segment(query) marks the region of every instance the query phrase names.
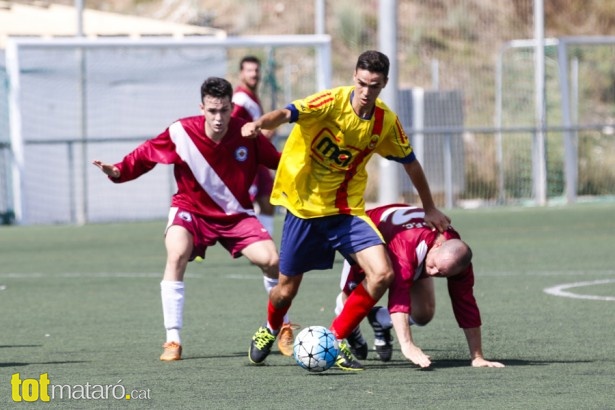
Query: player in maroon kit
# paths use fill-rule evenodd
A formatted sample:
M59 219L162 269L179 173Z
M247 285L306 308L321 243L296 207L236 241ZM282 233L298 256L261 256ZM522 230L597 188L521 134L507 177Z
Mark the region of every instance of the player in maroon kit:
M258 88L261 77L261 61L255 56L249 55L242 58L239 65L240 71L239 75L240 83L235 89L232 100L234 104L232 116L242 118L249 122L254 121L263 115L262 105L258 95ZM257 217L261 223L273 237L274 231L274 223L275 207L269 202L273 186L273 178L271 170L264 166L259 166L256 177L250 189L252 201L258 205L259 211ZM290 322L288 315L285 315L283 324L277 339L280 352L287 356L292 356L294 340L293 329L299 327ZM269 139L273 138L275 131L262 129L261 133ZM277 281L269 284L270 288L275 285Z
M178 190L172 198L165 238L167 259L161 284L161 293L166 339L160 359L166 361L181 360L182 347L180 336L183 320L184 294L184 275L187 263L197 257L205 258L206 248L220 242L234 258L242 255L260 268L266 279L277 281L279 256L272 238L256 217L248 191L260 164L274 170L279 165L280 153L262 134L255 139L244 139L240 132L245 120L232 117L232 86L226 79L210 77L201 86L201 115L180 119L172 124L158 136L143 143L117 164L108 164L98 160L92 162L114 182L119 183L133 180L154 168L158 163L173 165Z
M376 305L367 316L374 331L376 352L382 361L390 360L392 352L390 329L394 326L404 357L423 368L431 366L431 359L413 342L410 324L422 326L430 322L435 312L434 277L446 277L455 318L465 334L469 348L472 367L505 367L500 363L485 360L482 352L480 312L473 294L474 276L471 260L472 252L468 245L460 239L459 235L451 226L442 233L429 227L425 221L423 209L407 205L400 204L383 206L367 211L368 216L374 222L386 241L394 272L394 280L389 289L388 309ZM343 291L338 298L336 312L340 312L345 299L365 276L357 265L351 267L346 262L342 275L341 286ZM360 358L367 356L367 346L358 326L348 339L355 355Z

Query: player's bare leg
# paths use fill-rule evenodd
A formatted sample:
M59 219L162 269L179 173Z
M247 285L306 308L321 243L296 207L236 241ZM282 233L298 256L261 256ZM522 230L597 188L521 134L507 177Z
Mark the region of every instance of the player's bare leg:
M250 261L258 266L262 269L263 273L264 286L269 295L272 289L278 284L278 255L273 241L261 241L252 244L245 248L242 252ZM287 313L284 317L283 324L277 337L278 343L278 347L281 353L286 356L292 356L293 352L294 337L293 330L297 329L298 325L292 324Z
M364 249L353 256L366 273L366 279L354 289L346 301L342 310L332 323L331 329L339 340L347 338L367 315L371 309L387 290L390 283L393 279L393 272L389 258L384 245L376 245ZM352 353L346 342L342 341L340 345L340 354L335 365L344 370L362 370L363 366L352 357Z
M271 289L269 296L268 309L268 317L266 325L259 328L253 337L249 352L249 360L253 363L258 364L263 362L269 354L272 346L283 325L283 320L291 305L294 298L298 291L303 275L287 276L280 273L278 285Z
M346 301L342 310L332 324L332 329L337 338L343 339L347 337L359 324L367 315L371 309L384 294L393 279L393 272L389 258L384 245L378 245L369 247L355 254L354 258L365 272L366 278L350 295Z
M346 340L352 353L357 359L362 360L367 358L368 350L368 345L363 336L359 325L346 338ZM347 296L344 292L340 292L336 298L336 302L335 315L339 315L342 310L346 300Z

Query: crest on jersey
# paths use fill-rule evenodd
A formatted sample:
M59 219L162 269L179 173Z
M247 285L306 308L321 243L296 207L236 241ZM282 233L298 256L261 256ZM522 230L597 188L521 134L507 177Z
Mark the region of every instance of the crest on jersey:
M192 221L192 218L190 213L185 211L182 211L178 214L179 218L180 218L185 221L190 222Z
M241 146L235 150L235 159L241 162L243 162L247 159L248 153L247 147Z
M376 146L381 135L375 134L371 136L370 141L368 145L369 150L373 150Z
M349 291L352 291L360 284L355 281L349 281L347 284Z

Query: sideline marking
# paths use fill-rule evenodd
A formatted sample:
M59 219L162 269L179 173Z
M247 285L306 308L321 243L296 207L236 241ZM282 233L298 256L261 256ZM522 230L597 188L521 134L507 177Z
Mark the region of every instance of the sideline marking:
M27 280L34 279L54 279L58 278L83 279L94 278L92 279L125 278L161 278L163 273L113 273L103 272L101 273L56 273L52 274L42 273L14 273L0 274L1 278L18 279L23 279Z
M543 289L544 292L551 295L565 297L580 299L596 300L607 301L615 301L615 297L611 296L583 295L570 292L564 290L567 289L585 286L598 285L602 284L615 283L615 279L605 279L601 280L596 280L592 281L578 282L566 284L557 285L552 287Z

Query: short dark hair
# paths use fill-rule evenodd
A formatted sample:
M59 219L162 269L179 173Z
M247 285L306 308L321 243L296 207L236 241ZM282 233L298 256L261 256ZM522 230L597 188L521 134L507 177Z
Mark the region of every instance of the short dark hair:
M388 57L384 54L378 51L374 50L369 50L362 53L358 58L356 65L355 70L362 69L366 70L373 73L382 73L386 79L388 78L389 68L390 65Z
M254 63L260 66L261 64L261 62L259 58L253 55L247 55L242 58L239 65L239 69L240 71L243 69L244 63L250 62L248 63Z
M208 77L203 83L201 87L201 101L203 101L206 96L210 96L220 98L228 97L229 100L232 100L233 90L231 83L225 79L217 77Z

